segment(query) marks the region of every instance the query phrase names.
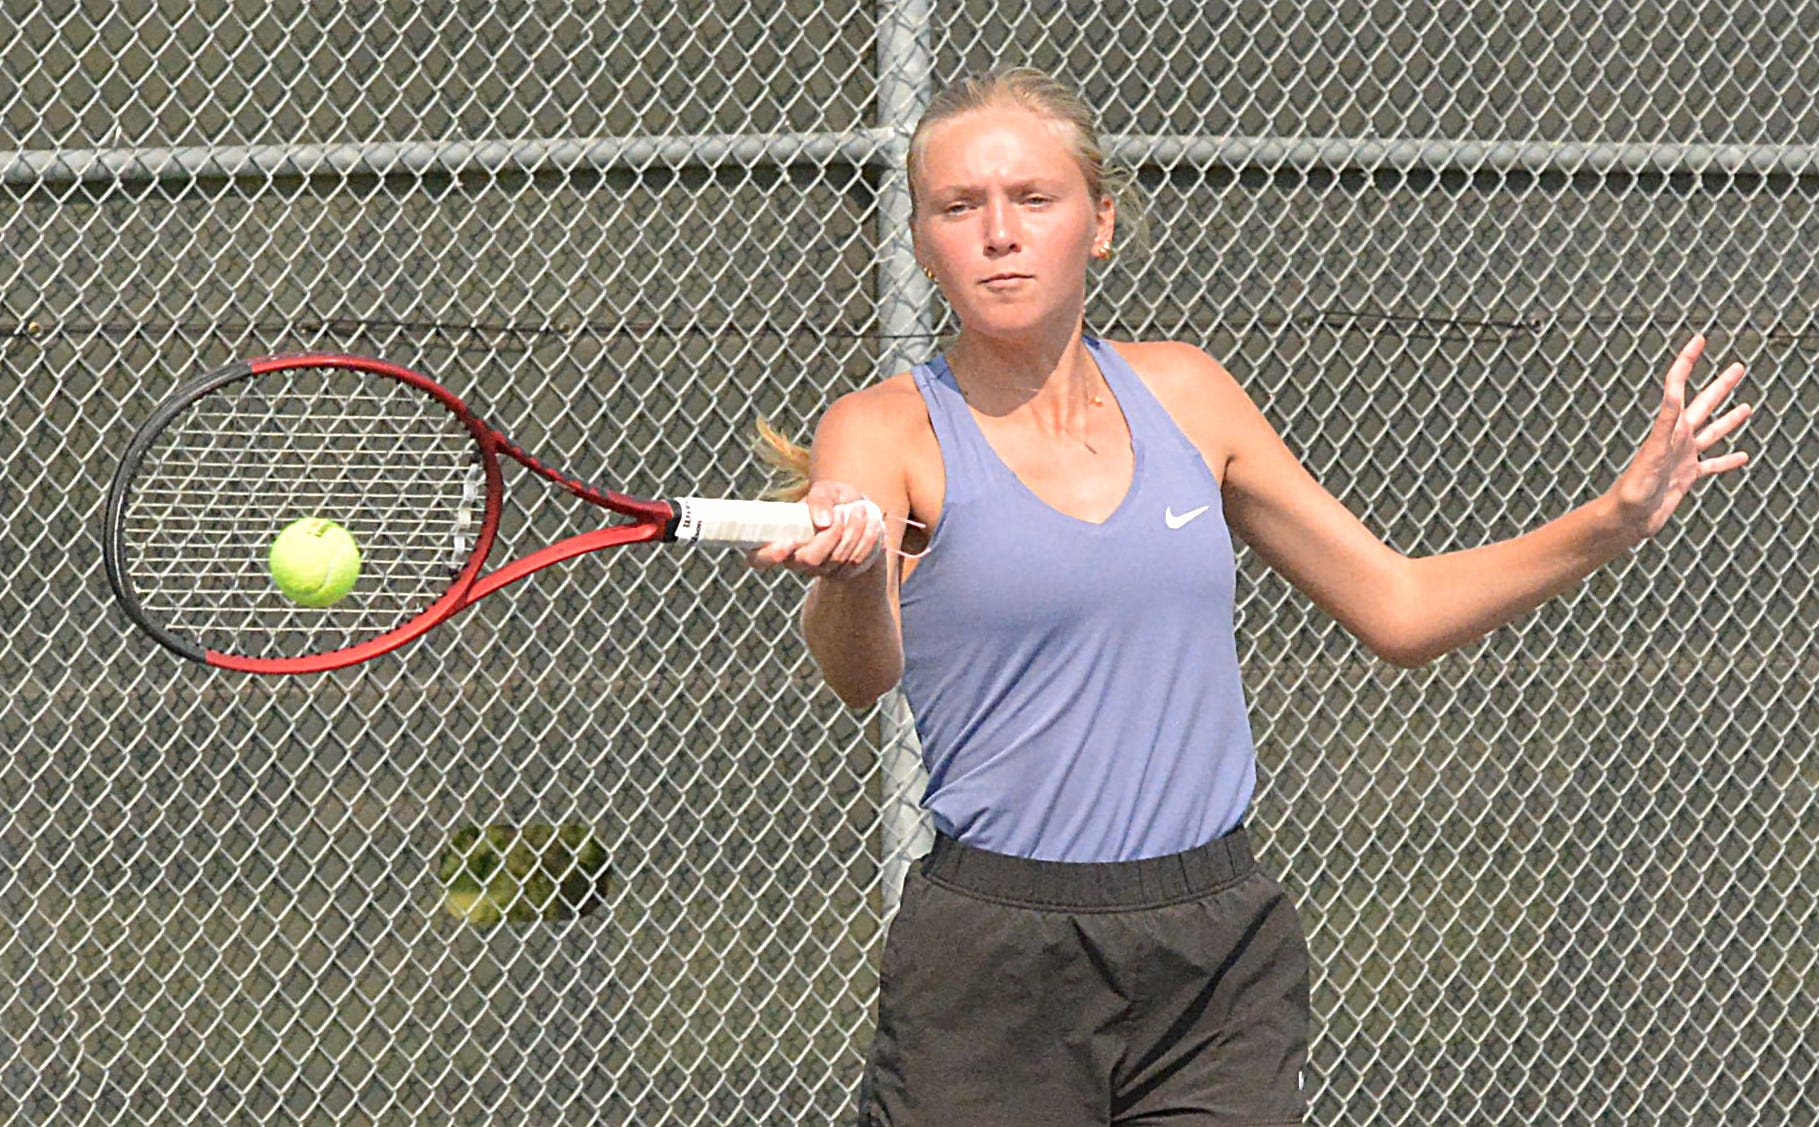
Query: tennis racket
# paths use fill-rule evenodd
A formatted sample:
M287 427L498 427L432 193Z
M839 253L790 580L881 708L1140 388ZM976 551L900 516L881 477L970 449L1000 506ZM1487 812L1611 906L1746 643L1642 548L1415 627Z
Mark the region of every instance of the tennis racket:
M806 540L815 532L805 504L695 498L646 500L584 483L542 464L472 412L457 396L422 374L381 361L345 355L307 354L245 360L203 375L177 388L133 435L107 496L104 553L109 582L129 618L170 651L210 666L272 675L320 672L369 660L413 640L475 602L543 568L583 553L640 542L685 541L749 547L784 539ZM574 535L484 572L498 529L503 494L502 454L559 488L628 519ZM321 516L347 527L361 549L360 576L351 593L326 608L299 606L279 591L267 568L273 538L291 521Z

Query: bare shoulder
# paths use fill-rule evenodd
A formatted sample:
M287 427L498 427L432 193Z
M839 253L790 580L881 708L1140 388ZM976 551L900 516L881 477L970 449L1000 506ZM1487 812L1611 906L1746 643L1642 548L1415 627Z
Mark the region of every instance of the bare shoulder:
M826 409L818 425L811 451L810 477L814 480L830 479L851 482L890 511L901 515L918 507L919 484L927 479L931 465L939 467L939 448L922 399L907 371L839 397Z
M1143 378L1152 391L1191 398L1242 393L1232 376L1221 363L1200 347L1183 341L1167 340L1130 342L1107 341Z
M1168 340L1140 342L1106 341L1126 360L1192 443L1197 446L1217 477L1224 483L1231 458L1246 441L1247 434L1261 419L1250 399L1223 365L1206 351L1188 342Z
M911 518L924 528L932 527L938 518L945 482L939 444L923 400L910 373L903 372L834 400L822 417L811 453L810 478L840 480L855 485L884 508L888 516ZM905 535L904 546L917 551L923 544L913 524Z
M817 441L827 438L855 438L861 441L886 441L908 437L917 430L929 428L924 405L909 373L904 372L843 395L833 401L823 414L817 430Z

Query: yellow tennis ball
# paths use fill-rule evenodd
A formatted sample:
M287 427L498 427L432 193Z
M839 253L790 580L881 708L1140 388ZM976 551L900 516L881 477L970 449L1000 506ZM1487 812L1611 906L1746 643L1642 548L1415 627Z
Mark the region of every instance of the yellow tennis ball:
M269 557L270 572L279 589L294 602L307 607L327 607L348 594L358 577L361 559L356 541L347 530L333 521L312 517L298 520L287 526L272 542Z

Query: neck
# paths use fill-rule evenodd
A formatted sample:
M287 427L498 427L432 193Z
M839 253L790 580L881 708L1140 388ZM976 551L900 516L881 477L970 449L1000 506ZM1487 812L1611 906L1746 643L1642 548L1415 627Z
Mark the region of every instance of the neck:
M964 397L977 411L1000 416L1029 404L1041 417L1059 427L1073 411L1105 403L1106 389L1101 374L1086 350L1078 324L1065 335L1036 341L996 339L963 330L947 353L947 362Z

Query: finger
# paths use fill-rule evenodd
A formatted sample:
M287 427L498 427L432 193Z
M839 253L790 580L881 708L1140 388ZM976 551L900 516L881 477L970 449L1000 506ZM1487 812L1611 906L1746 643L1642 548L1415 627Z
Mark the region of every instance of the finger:
M812 524L817 531L824 530L833 523L837 511L846 494L848 488L838 482L824 481L815 484L804 499L808 506Z
M1750 417L1754 408L1748 403L1741 403L1713 422L1696 436L1697 449L1702 452L1725 438Z
M818 569L826 565L835 548L839 544L840 530L837 525L823 530L796 548L792 556L792 565L807 569Z
M1713 476L1740 468L1748 463L1750 459L1750 453L1739 451L1718 458L1700 462L1700 476Z
M852 578L859 573L862 569L851 563L832 562L815 569L814 574L819 578L840 581Z
M852 562L862 557L858 546L873 523L881 523L881 512L876 504L865 498L859 498L834 505L829 531L837 529L841 535L829 558L838 562Z
M1723 372L1720 377L1702 391L1687 408L1686 416L1694 427L1702 425L1716 406L1740 383L1745 371L1743 364L1739 362L1732 365Z
M835 556L847 563L859 563L865 560L870 552L867 543L873 532L871 516L862 508L856 508L843 514L843 535Z
M887 542L882 520L874 521L867 520L859 541L855 547L855 555L861 567L869 567L882 552L882 546Z
M828 565L843 567L853 561L852 551L855 532L850 521L840 518L834 528L830 530L839 534L830 549L827 558Z
M835 514L841 537L829 556L830 566L839 566L842 577L850 577L861 573L869 566L879 522L872 519L867 507L856 505L841 505Z
M844 514L857 507L870 504L850 486L835 482L824 482L817 485L805 499L808 504L811 522L817 531L824 531L837 525Z
M842 565L842 572L843 578L854 578L869 572L876 562L876 558L871 554L864 554L852 562Z
M875 516L881 518L881 511L875 502L860 495L839 503L834 507L836 515L851 520L869 519Z
M866 550L863 542L867 538L861 535L859 544L847 550L845 556L837 565L841 579L852 578L866 573L874 562L872 553Z
M786 562L797 547L798 541L782 541L750 549L747 553L747 560L753 567L761 569L773 568Z
M1705 335L1696 333L1682 350L1667 373L1664 392L1664 405L1671 403L1677 411L1684 406L1685 388L1695 365L1702 354L1706 341Z
M886 517L881 507L869 498L861 497L855 504L855 517L862 522L867 535L875 538L886 536Z

